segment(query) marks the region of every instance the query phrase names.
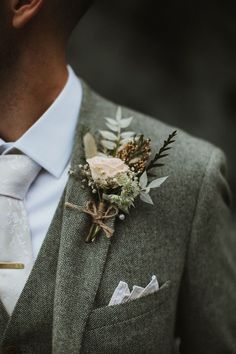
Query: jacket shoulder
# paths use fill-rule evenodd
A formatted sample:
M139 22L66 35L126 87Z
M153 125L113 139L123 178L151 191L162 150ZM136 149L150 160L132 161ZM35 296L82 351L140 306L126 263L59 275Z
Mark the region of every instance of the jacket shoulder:
M177 130L177 135L169 156L166 162L172 171L174 169L176 174L195 175L195 178L203 173L212 155L216 155L216 159L226 160L221 150L212 144L202 139L195 137L181 129L177 127L167 124L156 118L119 104L112 101L104 97L93 91L92 90L93 102L97 114L104 117L115 117L118 106L121 106L122 110L122 114L124 118L129 117L134 117L132 124L129 129L134 131L138 134L142 134L146 137L150 138L152 142L152 149L154 153L161 147L164 141L173 131Z

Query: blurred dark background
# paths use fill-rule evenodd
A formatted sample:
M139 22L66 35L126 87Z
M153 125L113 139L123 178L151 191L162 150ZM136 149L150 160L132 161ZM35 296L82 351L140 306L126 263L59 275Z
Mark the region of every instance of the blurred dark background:
M163 121L181 128L195 135L210 141L223 149L228 157L229 167L229 178L235 201L236 197L236 52L236 3L222 0L208 1L186 1L188 0L158 2L153 0L98 0L81 22L73 35L69 50L70 61L78 74L89 83L92 88L109 99L153 116ZM234 201L234 212L236 212Z

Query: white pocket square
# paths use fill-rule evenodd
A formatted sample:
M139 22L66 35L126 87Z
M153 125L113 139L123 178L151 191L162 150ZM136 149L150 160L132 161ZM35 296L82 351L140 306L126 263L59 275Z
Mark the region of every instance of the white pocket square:
M129 288L127 283L123 281L120 281L112 296L108 306L117 305L128 301L133 300L152 293L159 290L159 285L157 279L155 275L153 275L150 282L148 284L145 288L138 286L134 285L132 291L130 292Z

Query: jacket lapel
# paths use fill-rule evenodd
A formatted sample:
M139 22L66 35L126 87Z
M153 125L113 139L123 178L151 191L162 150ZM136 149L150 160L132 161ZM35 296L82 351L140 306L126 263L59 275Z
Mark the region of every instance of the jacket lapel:
M98 289L105 265L106 259L110 244L110 240L102 235L94 243L90 244L85 243L85 239L89 231L91 220L87 214L70 209L64 208L61 238L58 261L54 308L53 341L53 353L79 353L81 347L84 330L89 315L92 309L95 297ZM83 140L84 127L88 126L92 130L97 129L100 123L100 119L94 120L95 109L93 99L93 95L89 89L83 83L83 101L75 136L75 140L72 159L72 169L76 169L79 164L84 163ZM65 201L75 204L79 206L84 206L86 202L92 198L88 188L83 188L80 180L71 175L68 180ZM109 226L113 227L114 219L109 221Z

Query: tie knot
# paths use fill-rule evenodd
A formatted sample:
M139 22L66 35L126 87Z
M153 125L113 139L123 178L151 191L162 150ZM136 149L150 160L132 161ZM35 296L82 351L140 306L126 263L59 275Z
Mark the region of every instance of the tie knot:
M24 199L28 190L30 186L37 176L41 168L39 165L26 155L0 155L0 195L2 195L22 200Z

